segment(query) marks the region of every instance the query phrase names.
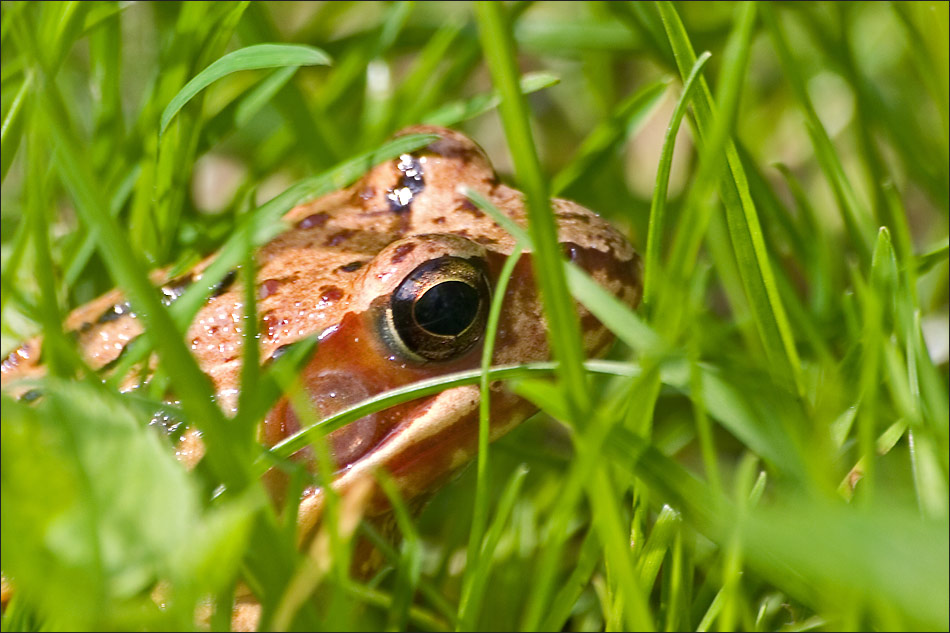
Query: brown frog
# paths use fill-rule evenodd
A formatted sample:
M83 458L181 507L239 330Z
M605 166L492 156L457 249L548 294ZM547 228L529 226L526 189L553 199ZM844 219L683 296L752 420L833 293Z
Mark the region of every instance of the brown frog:
M266 362L303 337L318 334L320 344L301 375L318 417L326 416L382 391L445 373L478 367L489 304L502 265L516 241L463 195L463 185L481 193L519 225L527 226L523 194L499 182L482 150L463 134L442 128L418 127L403 131L435 133L441 137L422 150L376 166L356 184L291 210L284 219L293 226L257 251L257 299L261 358ZM387 468L407 501L430 491L472 457L476 449L479 388L464 385L365 417L330 434L329 443L337 468L334 485L343 493L380 467ZM574 203L556 198L552 204L564 253L627 304L635 308L641 296L641 260L624 238L602 218ZM231 274L218 288L187 330L187 340L202 370L212 379L221 408L230 413L236 409L241 369L243 292ZM549 359L545 320L528 253L520 258L505 295L492 363L501 365ZM72 312L65 326L75 332L87 362L95 369L108 369L143 328L120 291L113 291ZM530 405L500 388L492 390L491 437L497 439L534 411ZM37 339L14 350L2 363L2 384L43 373ZM260 441L270 446L300 429L300 419L284 399L269 412L260 430ZM605 351L612 335L585 309L579 306L585 350L592 356ZM321 513L322 493L312 487L305 491L298 514L301 534L311 533ZM209 265L210 257L186 276L167 281L161 288L170 303ZM189 431L179 445L179 458L191 466L203 455L199 433ZM384 511L385 500L378 492L369 506L370 514ZM279 475L269 481L279 496Z

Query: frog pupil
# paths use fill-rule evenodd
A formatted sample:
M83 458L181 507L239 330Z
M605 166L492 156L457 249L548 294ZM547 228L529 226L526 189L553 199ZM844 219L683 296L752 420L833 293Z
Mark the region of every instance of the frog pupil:
M479 296L477 290L462 281L446 281L433 286L416 301L413 307L413 315L417 323L427 331L437 335L448 336L455 336L466 330L473 321L479 309Z

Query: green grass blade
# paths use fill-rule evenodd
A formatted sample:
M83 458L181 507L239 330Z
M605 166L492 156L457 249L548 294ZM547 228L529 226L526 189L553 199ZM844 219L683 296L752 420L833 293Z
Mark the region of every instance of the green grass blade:
M451 47L457 43L465 23L459 20L450 20L441 26L419 52L404 80L398 84L394 98L397 104L393 119L399 126L413 124L421 120L421 114L427 110L425 98L420 99L420 95L424 95L427 85L431 84L443 61L448 57L452 57Z
M661 242L665 220L666 200L675 139L687 107L690 103L701 71L712 54L707 51L700 55L683 84L683 90L676 104L665 135L657 170L656 184L651 202L645 261L643 299L645 305L652 305L655 292L656 279L659 271Z
M806 126L814 147L819 164L833 189L846 226L851 236L851 242L857 250L862 262L868 263L871 253L870 218L866 210L859 203L852 187L846 175L826 129L821 122L806 89L805 80L800 71L800 66L794 58L773 8L767 5L762 5L762 15L772 37L777 53L796 96L806 115Z
M498 107L502 99L497 92L479 94L468 99L448 103L421 117L422 121L427 124L450 127L481 115ZM530 94L557 84L559 80L556 76L549 73L526 73L520 80L520 88L523 94Z
M589 581L599 560L598 556L600 547L594 530L589 530L581 546L577 564L570 577L564 584L552 602L552 609L541 623L540 630L550 631L563 630L565 623L568 619L582 591Z
M191 99L205 88L219 79L235 71L292 66L327 65L331 63L329 56L319 49L310 46L279 44L259 44L237 50L222 57L210 65L188 82L168 104L161 115L160 132L164 133L171 120Z
M256 113L276 95L290 80L296 72L298 66L286 66L274 71L271 75L261 82L239 102L234 113L234 126L238 128L244 127Z
M187 349L180 331L159 298L148 277L145 267L125 246L126 240L116 220L110 215L92 175L80 157L81 153L75 143L69 143L70 135L63 123L44 100L42 110L56 147L56 166L83 219L96 235L100 251L110 266L110 271L120 286L126 290L154 340L163 340L159 352L172 377L176 392L189 418L205 431L209 459L222 480L238 491L247 483L246 461L241 458L242 448L229 439L223 415L213 400L210 382Z
M558 196L569 190L572 186L595 168L605 156L628 136L633 134L640 123L646 119L664 95L669 82L665 79L660 79L645 86L619 104L611 117L594 128L582 142L575 155L569 163L556 174L552 180L551 189L552 194Z
M471 599L475 585L481 576L487 573L481 565L481 550L484 531L487 522L489 482L488 461L490 438L490 393L488 375L491 365L502 305L512 273L522 254L523 246L519 243L508 257L500 273L493 295L484 337L481 365L482 373L480 386L478 448L476 467L477 476L473 515L467 552L467 564L463 582L462 598L459 603L458 626L461 630L474 628L474 615L479 607L479 599Z
M429 395L436 394L453 387L480 383L483 371L479 368L449 374L439 377L418 381L406 386L383 392L325 418L318 423L319 430L308 427L274 445L269 451L279 458L286 458L309 444L308 435L317 432L326 434L366 415L393 406ZM518 365L493 367L488 373L490 380L505 380L517 377L532 376L550 376L557 368L557 362L539 362ZM609 375L630 376L639 375L639 368L631 364L607 361L588 361L583 365L587 371ZM268 466L262 458L257 461L258 468Z
M17 90L13 101L4 117L0 131L0 174L0 183L4 180L16 154L20 142L22 126L21 114L33 82L33 74L27 73Z
M529 469L522 465L514 471L502 493L495 516L483 540L478 542L478 558L474 560L467 560L466 574L471 580L465 588L460 603L460 615L455 629L460 631L476 629L477 615L482 609L483 599L491 571L491 561L525 479ZM468 572L469 567L472 571Z
M790 325L780 299L755 207L750 195L744 171L732 141L726 144L725 155L730 177L724 177L720 189L741 277L762 341L771 361L778 364L779 375L787 377L800 394L802 390L801 365ZM697 60L686 32L672 3L660 2L658 6L681 73L685 78ZM711 136L715 124L712 98L704 79L700 78L701 89L696 98L696 119L699 128Z
M570 404L576 416L589 408L590 402L581 365L583 357L578 319L568 294L561 264L562 255L558 246L556 229L545 182L538 159L529 125L527 109L519 87L514 57L514 46L510 27L503 14L504 6L489 2L478 2L476 8L484 53L502 99L500 110L509 146L520 182L527 199L529 226L535 250L535 270L543 271L538 278L549 328L549 341L555 358L559 359L564 386L570 395Z

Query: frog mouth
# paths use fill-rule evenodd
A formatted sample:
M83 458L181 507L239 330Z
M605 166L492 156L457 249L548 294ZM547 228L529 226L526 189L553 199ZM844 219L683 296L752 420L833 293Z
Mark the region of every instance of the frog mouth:
M278 445L319 420L323 420L381 393L447 372L471 368L478 363L479 346L452 363L423 364L382 352L373 328L377 327L377 316L367 313L347 313L338 325L332 327L321 336L316 352L300 373L300 379L309 398L309 411L299 413L286 397L281 399L268 414L261 428L261 442L268 446ZM368 414L326 434L325 439L333 464L335 482L348 481L359 473L368 473L382 465L392 473L407 473L411 470L430 472L423 462L412 456L427 449L426 439L443 431L441 443L450 453L456 443L448 429L459 424L477 426L476 418L466 419L478 411L478 392L460 391L455 388ZM273 468L265 477L265 482L278 503L282 503L289 477L284 473ZM294 452L293 460L302 463L312 472L316 472L315 453L311 445ZM314 489L305 493L303 502L313 502ZM437 461L434 452L427 458L433 465ZM401 486L409 497L416 492Z
M405 503L421 497L437 488L472 459L477 450L480 389L476 385L467 385L450 388L436 395L423 398L380 412L392 416L392 427L387 435L363 452L360 456L336 471L332 484L337 493L344 494L367 480L376 481L378 471L385 469ZM490 439L495 440L537 410L532 405L508 392L503 391L492 395ZM324 495L322 489L314 486L304 490L298 509L298 525L301 538L306 538L318 523L323 511ZM386 513L391 507L391 501L376 485L365 509L366 515L371 517Z

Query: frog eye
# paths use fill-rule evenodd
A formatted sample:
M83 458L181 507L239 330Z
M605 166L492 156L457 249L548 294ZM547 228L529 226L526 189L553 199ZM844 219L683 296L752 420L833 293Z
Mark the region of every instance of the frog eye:
M409 355L432 361L446 361L458 357L473 347L481 337L485 327L491 296L490 286L480 260L443 256L418 265L393 292L388 313L390 325L398 341L394 341Z

